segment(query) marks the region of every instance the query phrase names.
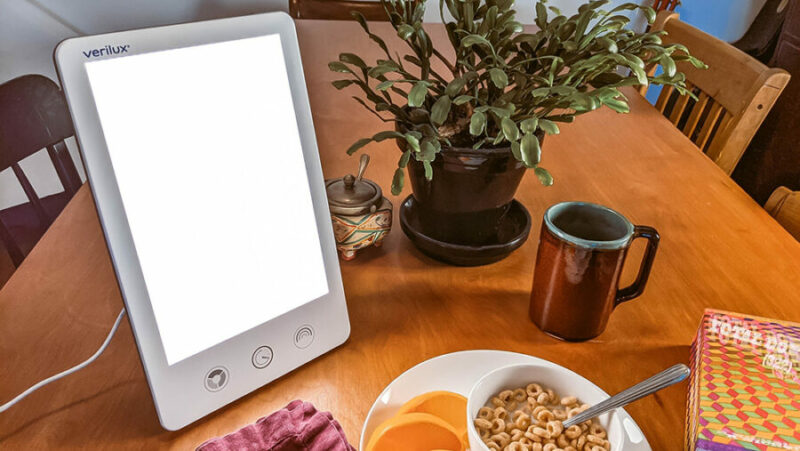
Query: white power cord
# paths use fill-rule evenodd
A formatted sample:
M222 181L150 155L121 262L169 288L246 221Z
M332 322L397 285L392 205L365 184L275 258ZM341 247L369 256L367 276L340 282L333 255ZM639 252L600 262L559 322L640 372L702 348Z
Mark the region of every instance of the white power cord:
M102 345L89 359L73 367L39 382L35 384L20 394L10 401L0 406L0 413L5 411L32 393L48 384L71 374L84 368L96 360L106 349L118 328L125 313L125 307L120 312L115 322Z

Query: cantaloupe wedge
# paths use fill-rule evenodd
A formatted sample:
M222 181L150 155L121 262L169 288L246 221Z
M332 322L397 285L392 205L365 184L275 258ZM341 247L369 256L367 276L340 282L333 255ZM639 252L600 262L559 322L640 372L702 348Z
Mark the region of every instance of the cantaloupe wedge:
M452 451L464 451L464 445L458 432L447 422L436 416L426 413L413 412L394 416L377 427L370 438L365 451L429 451L433 449Z
M467 399L463 396L459 394L447 391L434 391L423 394L411 399L402 406L397 413L396 416L414 412L431 414L440 418L448 423L454 428L467 447L467 426L466 421Z

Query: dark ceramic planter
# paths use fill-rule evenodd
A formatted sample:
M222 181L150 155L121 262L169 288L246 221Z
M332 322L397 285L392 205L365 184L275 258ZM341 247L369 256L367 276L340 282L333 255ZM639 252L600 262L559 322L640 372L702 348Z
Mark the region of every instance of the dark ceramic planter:
M429 181L425 177L423 164L412 158L407 166L414 196L419 205L419 222L423 232L428 236L437 240L460 245L481 246L496 241L501 221L508 212L517 189L526 171L524 164L515 159L509 148L474 150L470 148L443 148L432 163L434 177Z

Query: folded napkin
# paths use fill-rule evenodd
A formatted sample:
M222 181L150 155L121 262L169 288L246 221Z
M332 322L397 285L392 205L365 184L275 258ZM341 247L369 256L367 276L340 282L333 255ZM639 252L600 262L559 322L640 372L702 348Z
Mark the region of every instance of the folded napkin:
M311 403L295 400L282 409L258 420L257 422L225 436L208 440L198 447L197 451L318 451L356 451L348 442L340 425L329 412L319 412Z

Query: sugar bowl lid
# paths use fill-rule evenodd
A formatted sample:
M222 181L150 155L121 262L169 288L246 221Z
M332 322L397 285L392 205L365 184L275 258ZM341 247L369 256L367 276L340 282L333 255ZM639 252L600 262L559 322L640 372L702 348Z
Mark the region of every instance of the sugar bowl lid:
M375 211L382 200L382 190L374 181L362 178L370 159L368 155L362 153L357 176L349 174L341 178L327 180L326 187L330 210L333 214L350 215L364 214Z

